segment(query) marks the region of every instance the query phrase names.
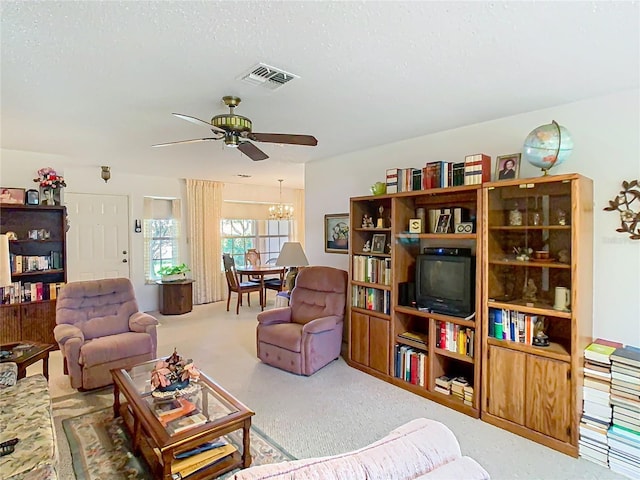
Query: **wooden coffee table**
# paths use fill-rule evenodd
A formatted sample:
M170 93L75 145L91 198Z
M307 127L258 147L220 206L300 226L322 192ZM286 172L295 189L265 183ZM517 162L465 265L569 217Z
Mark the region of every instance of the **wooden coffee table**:
M114 384L114 418L122 415L124 422L132 436L133 450L135 454L142 454L158 479L171 480L171 468L177 454L190 450L206 442L214 440L221 436L241 429L243 433L242 453L237 451L224 459L189 475L189 480L195 480L213 478L236 468L247 468L251 465L250 444L250 434L251 418L254 413L209 377L202 373L197 384L198 388L196 392L187 397L209 420L204 424L173 435L169 433L153 412L155 400L151 393L150 376L157 359L126 369L116 369L111 371ZM121 403L120 394L127 400Z
M0 345L0 351L12 351L10 356L0 359L0 363L7 362L13 362L17 364L18 372L17 379L25 378L27 367L40 360L43 360L43 374L48 381L49 376L48 371L49 352L55 348L55 345L32 342L16 342L11 344Z

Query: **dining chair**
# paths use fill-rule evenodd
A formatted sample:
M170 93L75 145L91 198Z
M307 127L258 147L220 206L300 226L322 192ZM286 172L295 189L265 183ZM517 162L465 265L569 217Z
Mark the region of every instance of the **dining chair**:
M228 288L227 311L229 311L230 300L232 291L237 294L236 314L239 314L239 308L242 303L242 295L247 292L247 298L248 306L250 306L250 292L259 292L260 296L260 304L263 305L263 297L264 293L260 283L257 283L252 281L242 282L235 268L235 262L232 256L228 254L223 254L223 261Z
M265 296L267 289L273 290L277 292L281 291L283 287L285 272L283 271L277 277L264 276ZM258 266L262 265L260 252L256 249L248 249L245 255L246 262L252 266ZM260 282L260 276L249 276L249 280L251 281ZM267 261L265 264L274 264L276 260L275 258Z

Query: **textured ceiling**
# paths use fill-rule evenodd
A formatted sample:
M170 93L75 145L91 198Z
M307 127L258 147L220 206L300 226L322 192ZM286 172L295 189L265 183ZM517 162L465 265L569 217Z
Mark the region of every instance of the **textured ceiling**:
M303 186L303 163L356 150L639 86L639 7L637 2L200 2L55 2L1 1L1 148L63 154L84 165L110 164L114 170L145 174L156 169L169 175L271 185L283 177L287 187ZM232 94L243 98L235 113L251 118L256 132L314 134L319 142L317 147L287 146L257 143L272 158L256 163L215 141L153 149L150 144L210 136L206 128L170 116L173 111L205 119L227 111L219 98ZM243 83L236 77L260 61L301 76L275 92ZM253 175L248 179L238 179L240 173Z

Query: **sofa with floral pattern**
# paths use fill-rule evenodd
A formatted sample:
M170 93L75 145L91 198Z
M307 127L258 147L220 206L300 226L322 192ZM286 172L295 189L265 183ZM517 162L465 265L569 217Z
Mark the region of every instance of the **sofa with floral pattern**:
M45 480L56 479L57 451L50 396L47 380L41 374L27 377L16 381L17 367L15 363L0 363L0 443L15 438L19 439L12 453L0 457L0 479L13 480Z

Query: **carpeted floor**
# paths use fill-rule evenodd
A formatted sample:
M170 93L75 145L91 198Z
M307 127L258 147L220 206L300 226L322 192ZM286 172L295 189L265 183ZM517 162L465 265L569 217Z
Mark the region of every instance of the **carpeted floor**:
M423 417L439 420L450 428L459 440L463 454L473 457L488 471L493 479L597 479L622 480L626 478L586 460L573 458L413 394L351 368L340 358L310 377L297 376L262 364L256 357L255 336L256 316L260 309L256 300L251 307L242 306L239 315L226 311L226 302L195 306L191 313L175 316L163 316L156 312L150 312L160 320L158 332L158 355L169 356L175 346L181 354L192 358L198 366L255 412L253 423L298 459L335 454L362 447L384 436L391 430L414 418ZM73 392L62 372L62 359L58 351L52 353L50 363L50 387L53 397L60 397ZM38 373L42 367L37 364L29 368L29 373ZM268 308L272 307L274 296L269 295ZM63 434L58 443L67 444ZM55 408L56 422L61 410ZM55 398L54 408L60 405L59 399ZM107 395L107 406L111 404L112 399ZM66 480L74 477L60 476Z

